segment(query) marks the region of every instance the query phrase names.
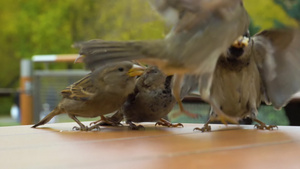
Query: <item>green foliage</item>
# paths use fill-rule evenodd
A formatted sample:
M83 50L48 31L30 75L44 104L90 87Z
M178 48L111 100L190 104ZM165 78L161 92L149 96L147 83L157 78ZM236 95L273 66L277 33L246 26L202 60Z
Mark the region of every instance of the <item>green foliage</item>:
M261 28L261 27L254 24L252 20L251 21L249 27L250 35L252 36L259 32Z
M33 55L38 54L52 54L75 53L79 50L69 47L74 43L96 38L101 38L107 40L129 40L152 39L162 38L168 30L165 25L164 22L145 0L115 0L111 1L103 0L32 0L28 1L24 0L16 0L12 3L11 1L0 1L0 21L2 24L0 30L1 60L0 64L4 72L0 74L0 87L17 87L19 76L19 63L21 58L29 58ZM299 0L287 0L278 5L279 0L275 0L277 3L272 0L257 1L249 0L244 0L245 5L254 23L250 26L251 32L257 32L258 28L263 29L279 26L296 26L297 22L286 14L299 19ZM53 65L49 67L58 68L68 68L67 64ZM292 6L285 2L293 2ZM43 67L37 64L38 69ZM283 6L285 10L280 7Z
M2 98L0 96L0 116L4 115L8 115L10 111L10 109L12 105L13 98L12 97L8 97Z
M74 42L80 42L91 39L98 38L109 40L130 40L155 39L164 37L168 30L164 22L145 0L44 0L16 0L12 1L0 1L0 22L2 23L0 29L0 44L1 48L0 52L1 58L0 88L14 87L18 87L20 58L29 58L36 54L53 54L78 53L78 49L72 49L71 46ZM299 22L300 13L299 0L287 0L283 1L277 0L264 0L260 1L248 0L244 0L244 4L254 22L249 26L252 34L262 29L281 26L297 26L297 19ZM49 68L56 68L82 67L82 65L71 66L67 64L49 64ZM43 69L45 65L35 64L36 68Z
M28 1L24 0L16 0L12 3L11 1L0 1L0 22L4 23L0 29L1 59L0 65L5 72L0 74L0 87L17 87L19 76L19 63L21 58L29 58L36 54L53 54L78 53L78 49L72 49L71 46L74 42L79 42L91 39L98 38L114 40L145 39L152 39L164 37L165 29L164 23L160 18L151 8L150 5L143 0L116 0L112 1L102 0L32 0ZM57 65L50 65L50 67L59 68L68 68L67 64L61 64ZM36 68L42 68L42 65L36 65Z
M296 20L288 16L288 14L282 9L280 5L276 4L273 0L263 0L259 1L249 0L244 0L244 5L252 19L253 23L253 24L258 26L262 29L268 29L276 27L278 24L276 26L276 22L280 21L282 24L286 26L297 27L298 25Z
M288 15L297 20L300 25L300 0L284 0L286 1L280 0L274 0L274 2L278 4L286 11Z

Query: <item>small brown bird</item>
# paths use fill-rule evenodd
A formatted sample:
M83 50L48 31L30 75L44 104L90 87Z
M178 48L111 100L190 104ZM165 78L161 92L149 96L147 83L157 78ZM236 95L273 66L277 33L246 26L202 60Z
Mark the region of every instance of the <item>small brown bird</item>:
M196 130L206 131L210 131L210 127L208 123L219 118L215 113L215 107L225 113L225 114L238 120L248 117L260 124L254 125L259 129L266 129L270 130L278 126L268 126L256 118L261 101L265 101L268 105L272 103L275 108L280 108L286 104L291 99L292 95L300 90L300 31L295 29L279 29L277 30L267 30L257 34L251 38L248 36L241 37L228 49L227 53L223 54L219 59L214 73L213 82L211 87L210 96L213 105L210 118L203 128L196 128Z
M43 119L32 127L35 128L48 122L55 116L63 113L67 113L81 128L75 127L73 128L75 129L84 131L88 131L99 127L96 125L89 127L84 125L76 118L77 116L84 117L95 117L104 115L112 112L117 110L123 105L127 98L129 94L133 92L136 78L134 77L143 73L143 68L132 63L127 61L123 62L113 63L107 64L97 68L91 73L86 76L80 80L69 86L61 92L63 98L56 108L49 114Z
M198 75L202 77L202 84L200 90L203 99L209 102L209 91L215 66L219 57L233 42L237 38L245 32L248 28L249 22L249 18L247 13L243 6L242 0L216 0L212 1L202 0L150 0L159 13L166 17L167 22L171 20L174 26L168 35L163 40L135 41L114 41L92 40L82 44L80 54L85 57L84 61L88 67L94 67L95 64L114 61L129 60L142 60L147 63L157 65L165 74L179 74L174 82L173 92L176 99L179 104L182 111L186 112L183 108L180 99L180 85L183 78L181 75L186 73ZM219 116L223 116L226 120L226 115L218 111Z
M172 94L171 85L173 76L167 76L155 66L149 66L145 71L138 79L133 93L129 95L127 100L119 111L110 118L107 119L116 125L125 117L127 123L131 129L136 130L140 128L145 128L141 125L136 125L132 122L157 122L156 125L160 125L164 126L173 127L184 126L181 124L172 124L163 118L167 116L167 115L172 109L177 102Z

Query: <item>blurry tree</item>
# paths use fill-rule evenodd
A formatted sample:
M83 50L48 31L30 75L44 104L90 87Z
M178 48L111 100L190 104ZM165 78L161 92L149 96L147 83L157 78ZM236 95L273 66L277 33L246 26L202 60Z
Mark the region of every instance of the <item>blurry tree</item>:
M0 88L18 87L19 83L19 66L21 58L29 58L36 54L52 54L77 53L78 49L72 49L71 46L74 42L79 42L95 38L128 40L129 39L147 39L163 37L165 32L164 22L159 17L144 0L115 0L111 1L103 0L17 0L13 1L0 1L0 22L2 23L0 29L0 50L1 60L0 65L1 69L0 78ZM0 98L0 115L3 108L7 113L10 107L7 103L7 99ZM67 64L50 64L50 68L67 68ZM75 67L83 68L82 65L75 65Z
M253 19L251 19L249 27L250 35L253 36L254 35L261 30L261 27L257 25L255 25L253 21L251 20Z
M281 6L283 7L283 8L288 14L290 16L298 21L298 24L300 24L300 0L274 0L274 2L275 2Z
M253 25L257 26L255 27L260 27L260 29L266 29L273 28L278 26L290 26L294 27L298 26L297 21L289 16L281 7L281 6L276 3L272 0L263 0L259 1L251 0L244 0L244 5L252 19ZM279 21L281 25L278 24ZM283 1L287 1L285 0L280 0Z
M0 64L1 68L5 71L0 74L0 87L10 87L18 85L19 73L19 62L21 58L29 58L33 55L38 54L50 54L75 53L78 51L69 47L75 42L96 38L121 40L136 39L147 39L163 37L165 30L164 23L145 1L139 0L119 0L115 1L99 0L29 0L15 0L13 3L9 1L0 1L0 22L4 24L0 27L0 44L1 48L0 53L2 57Z
M29 58L36 54L52 54L75 53L79 51L70 47L74 42L79 42L91 39L98 38L109 40L128 40L151 39L162 38L169 29L165 26L164 22L145 0L46 0L16 0L12 1L0 1L0 22L2 23L0 29L0 50L1 60L0 65L1 69L0 78L0 88L13 87L18 87L20 58ZM276 3L272 0L264 0L260 1L248 0L244 0L246 9L248 10L253 22L250 27L252 33L262 29L270 28L276 26L276 20L284 25L291 26L297 25L296 20L289 17L283 9ZM51 64L50 68L66 68L67 64ZM80 65L75 65L75 67L83 67ZM291 2L294 0L286 0Z

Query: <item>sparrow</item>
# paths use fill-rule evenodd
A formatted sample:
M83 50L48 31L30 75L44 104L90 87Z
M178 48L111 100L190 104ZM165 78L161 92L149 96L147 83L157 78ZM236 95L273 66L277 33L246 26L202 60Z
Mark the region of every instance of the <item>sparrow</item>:
M287 28L283 29L264 30L250 38L249 33L237 39L227 51L219 57L214 74L210 92L210 99L215 107L211 107L211 113L210 118L203 128L196 128L196 130L207 131L211 130L209 122L219 119L215 112L215 108L220 110L229 116L238 120L249 118L258 123L254 126L259 129L266 129L271 130L278 127L273 125L269 126L256 118L258 113L258 108L263 100L267 104L271 104L277 109L279 109L287 104L294 94L300 90L300 50L299 46L300 42L300 32L298 29Z
M136 83L135 88L133 93L129 95L126 101L122 107L111 117L106 119L117 126L125 117L126 124L129 124L129 128L133 130L137 130L144 127L141 125L137 125L133 122L158 122L154 125L160 125L169 127L173 127L184 126L181 124L173 124L168 121L164 119L172 109L176 103L176 101L172 93L171 84L172 86L172 75L168 76L161 71L155 66L149 66L144 72L138 79Z
M201 77L202 84L199 89L203 99L210 103L209 94L214 70L219 57L234 41L248 29L249 23L249 17L243 5L242 0L216 0L212 1L202 0L150 0L155 9L168 21L172 21L173 27L164 39L143 41L106 41L97 39L85 42L81 46L79 53L88 67L93 67L99 63L103 64L108 62L126 60L139 60L149 64L156 65L165 73L169 75L174 74L178 74L174 81L173 92L182 112L189 114L183 107L180 98L180 88L184 74L193 74ZM220 111L217 111L219 115L227 119L226 115Z
M77 118L77 116L82 117L93 117L102 116L117 110L123 105L127 98L129 94L133 92L135 85L136 76L143 74L143 68L132 63L127 61L122 62L108 63L108 64L98 67L93 71L78 81L69 86L61 92L63 98L55 109L43 119L31 128L35 128L48 122L55 116L60 114L67 113L69 117L75 121L80 127L74 127L75 130L88 131L95 129L99 129L99 126L95 125L90 127L83 125Z

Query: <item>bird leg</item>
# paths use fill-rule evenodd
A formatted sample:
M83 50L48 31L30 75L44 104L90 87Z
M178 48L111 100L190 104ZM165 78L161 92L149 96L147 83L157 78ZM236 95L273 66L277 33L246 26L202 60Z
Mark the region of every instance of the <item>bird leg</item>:
M208 124L212 121L211 118L209 118L209 119L204 125L202 128L199 128L197 127L192 130L194 131L198 130L196 131L207 132L205 131L210 132L211 130L211 126Z
M82 131L90 131L94 129L100 130L99 125L95 125L90 127L84 125L73 115L68 114L70 118L74 120L80 127L75 126L74 125L73 130Z
M206 122L202 128L194 128L194 132L196 130L204 132L207 131L207 132L211 131L211 126L208 124L213 121L220 120L223 124L227 125L227 121L228 122L239 124L238 121L238 119L236 118L231 117L225 114L224 113L221 109L219 109L212 101L211 103L210 116L208 121ZM218 113L219 111L219 115ZM220 115L221 113L221 117Z
M213 121L220 120L223 124L227 125L229 123L227 122L234 124L239 124L239 119L237 118L226 115L220 108L213 103L213 101L211 101L209 102L211 106L213 111L216 115L217 116L213 117L211 115L210 120Z
M173 124L166 120L167 119L161 118L160 121L155 124L155 126L160 125L160 126L175 127L184 127L181 123Z
M106 116L100 115L100 120L95 121L90 123L89 125L91 126L101 122L104 121L106 122L108 120L104 117Z
M92 125L96 125L96 124L100 126L124 126L119 122L121 121L115 122L117 121L113 120L113 116L110 118L106 118L105 116L101 115L101 117L100 115L101 119L97 121L93 122L90 123L90 127Z
M131 121L126 121L127 124L129 124L129 128L132 130L136 130L143 129L145 130L145 127L141 125L137 125L135 124Z
M267 125L263 122L255 118L253 120L258 123L260 124L255 124L255 126L254 127L261 130L267 129L265 130L274 130L272 129L277 128L278 130L278 126L276 125Z
M184 107L181 100L180 94L181 88L181 84L184 78L182 77L185 75L176 75L176 77L174 81L173 90L173 94L178 104L180 109L180 113L182 113L188 116L189 117L194 118L198 118L201 116L198 114L192 113L184 109Z

